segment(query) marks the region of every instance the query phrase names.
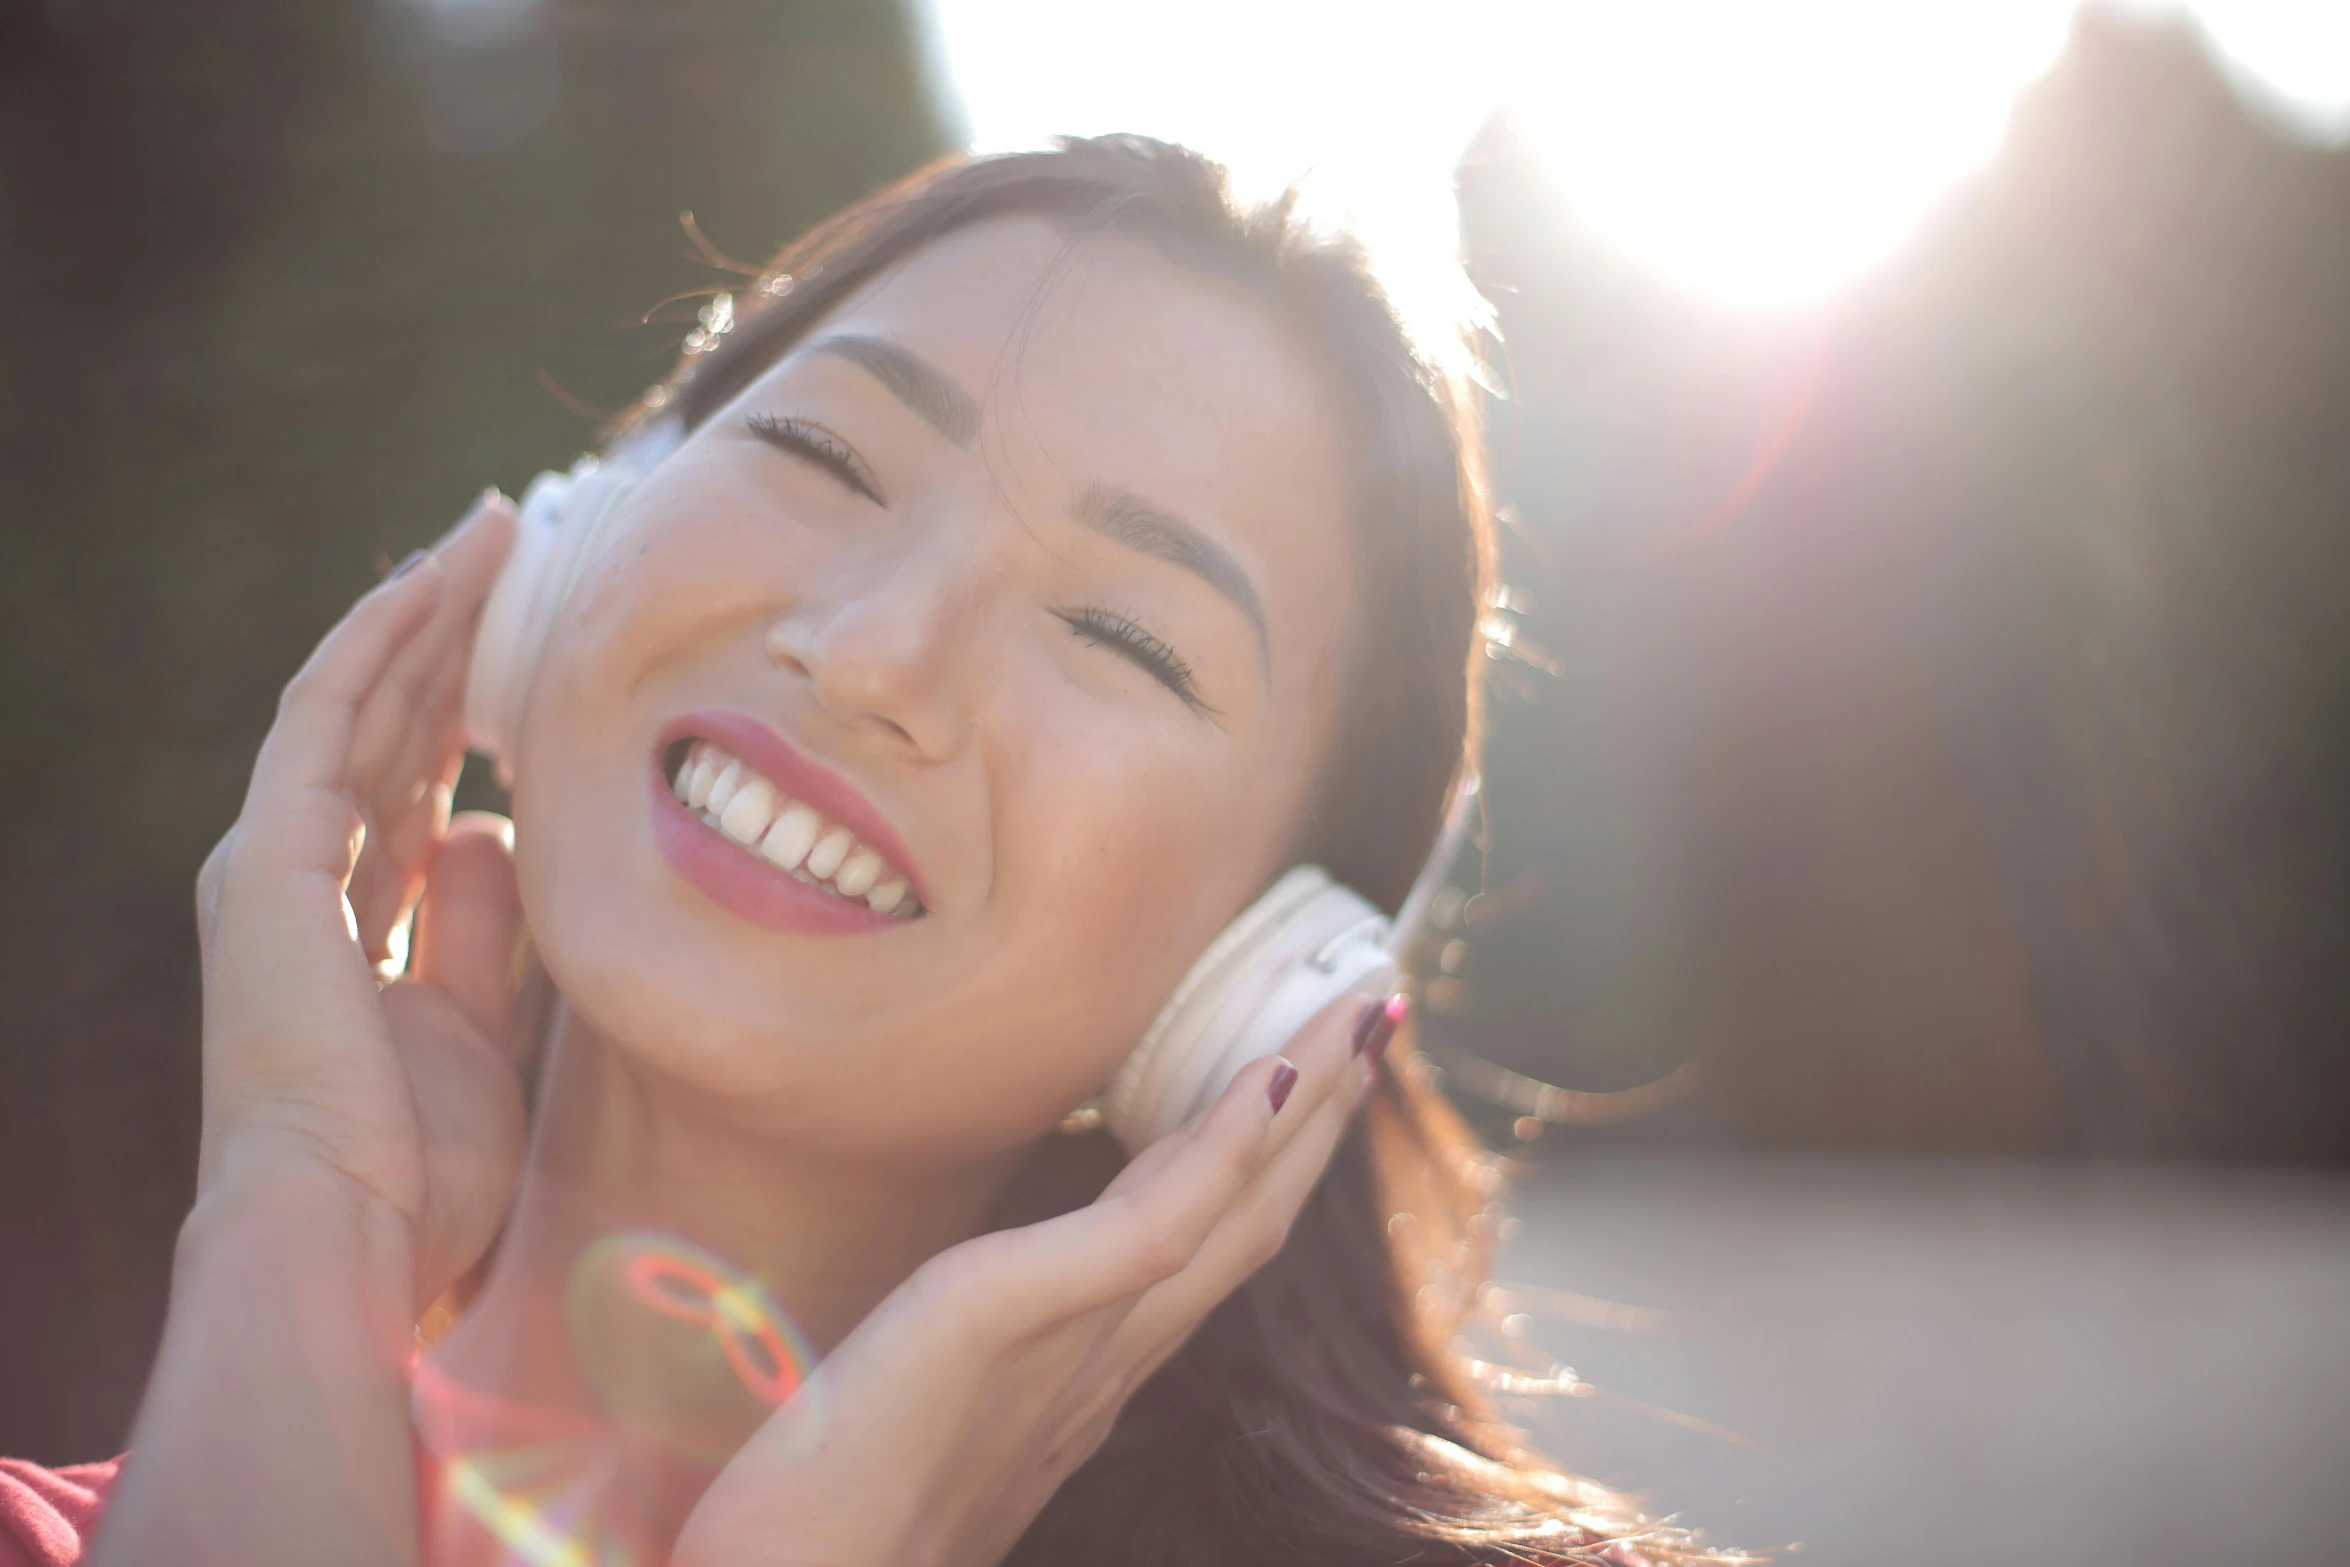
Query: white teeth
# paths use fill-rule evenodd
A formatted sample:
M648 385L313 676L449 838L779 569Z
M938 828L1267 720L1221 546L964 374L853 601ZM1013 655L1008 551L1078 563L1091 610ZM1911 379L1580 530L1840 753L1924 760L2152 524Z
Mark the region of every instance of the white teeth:
M682 798L692 808L699 809L703 807L718 773L718 764L712 751L705 745L696 748L681 775L683 785Z
M712 784L701 807L715 816L722 816L733 795L741 787L746 772L738 760L728 758Z
M794 802L779 815L759 846L759 852L772 863L786 870L797 870L822 830L822 819L808 806Z
M774 785L711 742L697 740L670 785L676 797L726 837L792 875L794 879L852 901L862 901L875 913L910 918L925 911L911 896L908 881L890 874L891 867L877 852L861 845L849 829L826 822L814 808L787 798Z
M857 840L846 828L835 826L824 833L810 851L804 867L810 875L820 880L831 878Z
M764 779L751 778L732 795L720 816L719 829L738 844L756 845L767 830L774 815L775 791Z
M833 876L834 885L841 894L850 898L862 898L878 879L883 863L878 855L868 849L860 848L843 862Z

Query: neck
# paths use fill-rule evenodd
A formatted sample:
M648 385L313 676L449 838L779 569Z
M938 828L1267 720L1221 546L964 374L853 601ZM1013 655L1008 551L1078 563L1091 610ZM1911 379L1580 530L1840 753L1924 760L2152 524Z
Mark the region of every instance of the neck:
M672 1534L695 1495L795 1380L807 1351L826 1353L927 1258L976 1232L1009 1175L1015 1155L981 1165L921 1166L816 1153L743 1131L713 1104L645 1072L566 1009L559 1009L548 1045L522 1184L485 1281L430 1357L427 1382L449 1391L443 1411L419 1406L422 1435L438 1456L570 1438L586 1463L633 1476L649 1531ZM748 1320L781 1315L774 1332L742 1331L744 1301L756 1302Z

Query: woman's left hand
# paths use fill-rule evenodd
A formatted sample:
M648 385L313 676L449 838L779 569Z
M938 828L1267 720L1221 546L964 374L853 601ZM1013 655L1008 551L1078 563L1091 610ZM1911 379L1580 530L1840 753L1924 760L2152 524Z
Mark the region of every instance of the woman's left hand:
M239 817L205 863L196 889L205 999L204 1122L198 1205L230 1185L227 1171L260 1168L262 1188L311 1169L390 1214L412 1261L417 1310L479 1258L503 1222L523 1151L519 1041L507 1025L521 912L501 819L450 817L451 792L463 759L462 697L477 616L513 541L512 505L491 491L437 547L358 602L286 688ZM419 902L414 953L404 940Z
M1351 1045L1373 1021L1359 1000L1333 1004L1290 1044L1291 1056L1253 1062L1205 1113L1140 1155L1092 1205L1039 1224L982 1236L939 1254L882 1302L731 1461L693 1513L671 1560L679 1567L985 1567L1002 1559L1064 1480L1100 1446L1129 1396L1181 1346L1211 1310L1278 1251L1372 1077ZM1294 1062L1295 1078L1284 1094L1273 1091Z
M417 1542L407 1369L418 1308L495 1237L521 1160L523 1113L506 1004L521 908L498 823L449 824L449 787L460 761L460 698L475 619L513 539L512 511L491 496L434 551L365 596L326 636L284 693L239 815L197 878L197 918L203 966L203 1122L196 1203L181 1231L163 1337L126 1466L89 1559L103 1563L412 1564ZM423 899L411 976L388 981L405 915Z

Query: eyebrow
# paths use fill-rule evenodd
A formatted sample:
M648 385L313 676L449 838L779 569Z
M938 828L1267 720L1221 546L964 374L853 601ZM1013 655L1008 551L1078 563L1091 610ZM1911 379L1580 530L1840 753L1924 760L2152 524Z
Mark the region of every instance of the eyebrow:
M1075 506L1078 523L1109 539L1168 562L1198 577L1238 607L1254 627L1263 659L1270 663L1269 627L1261 599L1250 576L1230 551L1197 527L1122 488L1093 483L1082 491Z
M959 448L968 448L977 435L981 413L977 402L953 379L917 355L890 340L858 334L839 334L825 337L810 345L810 352L831 354L859 365L884 385L897 399Z

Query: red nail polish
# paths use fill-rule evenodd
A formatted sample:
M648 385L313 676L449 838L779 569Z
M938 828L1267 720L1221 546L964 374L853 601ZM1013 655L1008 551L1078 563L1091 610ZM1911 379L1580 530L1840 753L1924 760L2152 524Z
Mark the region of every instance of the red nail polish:
M1410 999L1398 992L1373 1014L1377 1021L1364 1038L1361 1053L1374 1065L1379 1062L1392 1039L1409 1014Z
M1295 1066L1284 1060L1277 1068L1268 1085L1268 1095L1273 1113L1277 1115L1290 1095L1298 1079L1298 1072Z

